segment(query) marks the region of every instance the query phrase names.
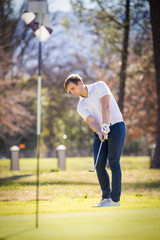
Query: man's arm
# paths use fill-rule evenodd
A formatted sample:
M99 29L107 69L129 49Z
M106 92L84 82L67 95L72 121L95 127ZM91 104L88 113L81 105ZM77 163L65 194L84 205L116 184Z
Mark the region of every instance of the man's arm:
M103 96L100 100L100 102L102 109L102 124L104 124L104 123L108 124L110 119L110 96L108 95Z
M108 123L109 123L110 117L110 96L108 95L103 96L100 100L100 101L102 112L102 131L101 129L103 137L105 139L109 138L108 137L108 134L110 130Z
M110 100L110 96L108 95L106 95L101 98L100 97L100 101L102 112L102 124L106 123L107 124L108 124L110 117L110 106L109 102ZM101 129L101 127L98 122L94 119L92 115L89 115L86 120L86 122L92 130L98 134L101 141L103 138L107 138L107 135L109 134L102 134Z
M93 117L92 115L89 115L86 120L86 122L92 130L98 134L100 139L102 140L101 126L99 124Z

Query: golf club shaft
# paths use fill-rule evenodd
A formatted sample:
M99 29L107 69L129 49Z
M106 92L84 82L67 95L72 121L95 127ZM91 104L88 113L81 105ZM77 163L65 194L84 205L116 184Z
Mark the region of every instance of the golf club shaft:
M94 168L93 170L89 170L89 172L94 172L97 166L98 161L100 152L101 150L102 145L103 141L103 139L100 144L98 152L95 163Z

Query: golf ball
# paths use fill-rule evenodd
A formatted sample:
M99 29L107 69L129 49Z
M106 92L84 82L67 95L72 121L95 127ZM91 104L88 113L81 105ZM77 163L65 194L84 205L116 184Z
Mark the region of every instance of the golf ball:
M65 133L63 136L63 139L67 139L67 135Z

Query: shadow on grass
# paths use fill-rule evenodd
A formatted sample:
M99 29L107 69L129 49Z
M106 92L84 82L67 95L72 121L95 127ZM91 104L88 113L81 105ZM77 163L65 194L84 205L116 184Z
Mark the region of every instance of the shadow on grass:
M88 182L68 181L42 181L44 182L40 182L41 187L42 186L49 185L98 185L98 183ZM33 186L37 185L36 179L33 183L33 181L17 182L16 183L20 186ZM15 182L13 181L9 181L5 180L1 182L0 181L0 186L10 186L15 185Z
M142 182L126 183L122 183L123 190L134 189L134 190L139 189L160 189L160 180L156 180L158 181L146 182ZM52 180L54 181L40 181L40 185L42 186L49 185L86 185L90 185L94 186L99 185L98 180L95 184L94 182L76 181L60 180L56 181ZM7 178L1 179L0 180L0 186L8 186L15 185L14 179L15 180L25 177L31 176L31 174L26 174L24 175L20 175ZM36 181L32 181L18 182L19 181L15 182L20 186L34 186L37 184Z
M26 181L22 182L16 181L17 182L14 181L22 178L27 177L34 175L36 174L24 174L22 175L16 175L11 177L1 178L0 179L0 186L14 186L16 182L19 186L33 186L37 185L36 179L35 181ZM63 181L44 181L40 182L40 185L71 185L98 185L98 183L89 182L69 181L61 180Z
M26 177L32 176L34 174L24 174L22 175L17 175L10 177L0 178L0 186L1 186L5 185L3 186L10 185L14 184L14 182L12 181Z
M131 189L131 188L136 190L137 189L160 189L160 181L154 181L150 182L144 182L128 183L123 183L123 190L126 190Z
M145 182L127 183L123 183L122 185L124 190L132 189L136 190L137 189L160 189L160 181L154 181L152 182ZM90 185L94 186L99 185L99 183L87 182L66 181L43 181L45 182L40 182L41 187L42 186L49 185ZM28 185L36 185L36 182L23 182L19 184L23 186Z

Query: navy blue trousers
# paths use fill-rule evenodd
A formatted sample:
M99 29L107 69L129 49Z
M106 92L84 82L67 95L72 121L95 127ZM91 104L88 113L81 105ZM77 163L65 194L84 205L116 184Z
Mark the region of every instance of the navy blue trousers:
M124 122L120 122L110 126L110 132L108 135L108 139L103 142L97 165L96 169L97 175L102 192L102 198L110 198L114 201L120 201L122 176L120 162L120 158L123 150L126 133L126 129L125 124ZM94 133L95 135L93 146L94 162L96 161L96 158L100 144L101 141L96 133ZM106 169L107 160L108 158L110 168L112 173L112 184L110 187L110 181L109 176Z

